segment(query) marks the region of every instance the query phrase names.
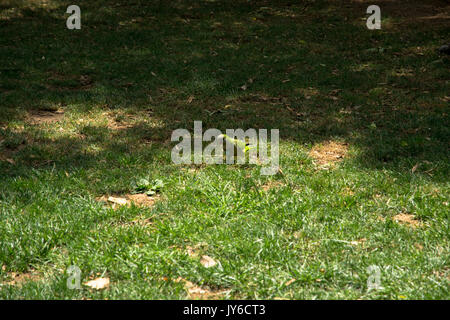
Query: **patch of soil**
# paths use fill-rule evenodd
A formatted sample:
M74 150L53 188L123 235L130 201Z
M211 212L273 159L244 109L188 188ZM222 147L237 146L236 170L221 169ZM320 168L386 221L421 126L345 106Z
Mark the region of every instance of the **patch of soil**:
M415 219L415 217L411 214L405 213L402 213L395 215L393 218L394 221L401 224L407 225L413 228L415 228L421 226L421 222L420 221Z
M5 283L7 285L17 286L21 286L25 284L27 282L34 281L38 281L42 278L41 277L36 271L32 270L31 272L25 273L10 272L6 274L10 280Z
M329 141L324 143L314 146L309 153L309 156L313 158L316 163L320 165L328 165L340 161L347 155L348 151L348 144L339 142Z
M130 206L132 203L138 206L145 207L149 207L153 206L156 200L155 197L150 197L145 194L127 194L122 196L102 196L97 198L97 202L98 201L104 202L112 205L114 210L117 206L121 206L125 205Z
M63 119L64 115L64 111L60 109L55 111L39 110L30 112L28 116L30 122L35 123L33 124L52 123L57 122Z
M93 87L94 83L93 79L88 75L79 75L81 76L73 75L69 75L63 74L56 72L50 72L48 76L47 81L46 87L50 90L62 91L71 90L69 91L87 90Z
M129 194L131 195L126 195L126 198L130 201L137 205L141 206L145 206L149 207L155 204L155 199L154 197L150 197L145 194Z
M8 147L0 149L0 161L8 162L9 163L13 165L17 162L14 159L14 155L18 152L25 148L25 146L26 142L23 142L23 143L19 145L12 148ZM2 140L1 139L0 142L0 146L2 142Z

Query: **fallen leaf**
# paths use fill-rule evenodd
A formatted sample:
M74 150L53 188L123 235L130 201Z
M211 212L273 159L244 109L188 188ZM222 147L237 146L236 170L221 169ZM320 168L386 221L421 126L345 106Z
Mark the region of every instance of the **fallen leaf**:
M416 164L416 166L415 164L411 170L412 173L414 173L417 169L419 167L419 163Z
M94 289L100 290L98 289L103 289L109 286L110 282L110 279L108 278L98 278L94 279L83 284Z
M218 263L215 260L208 256L204 255L201 259L200 262L205 268L209 268L214 266Z

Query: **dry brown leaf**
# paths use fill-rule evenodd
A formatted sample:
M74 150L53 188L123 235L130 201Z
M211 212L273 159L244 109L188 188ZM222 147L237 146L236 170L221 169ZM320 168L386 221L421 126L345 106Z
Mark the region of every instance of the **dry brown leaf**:
M201 258L200 262L205 268L209 268L214 266L218 263L215 260L210 257L206 255L205 255Z
M110 279L108 278L97 278L95 279L84 283L84 285L98 290L103 289L108 287L110 283Z

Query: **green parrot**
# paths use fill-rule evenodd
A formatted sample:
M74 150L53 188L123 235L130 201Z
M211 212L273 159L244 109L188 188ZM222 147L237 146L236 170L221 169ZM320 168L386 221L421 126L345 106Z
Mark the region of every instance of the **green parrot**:
M245 153L249 151L250 150L255 148L255 146L249 146L249 143L238 139L234 139L230 137L225 134L221 134L219 137L225 138L226 140L230 142L234 145L238 147Z

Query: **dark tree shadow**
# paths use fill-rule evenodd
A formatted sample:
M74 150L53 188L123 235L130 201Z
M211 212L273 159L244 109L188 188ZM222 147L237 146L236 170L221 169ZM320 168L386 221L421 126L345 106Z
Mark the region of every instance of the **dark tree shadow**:
M67 1L49 1L49 7L7 4L1 5L0 36L0 134L2 158L19 157L24 166L90 166L116 153L144 152L152 161L152 153L145 151L151 143L154 152L171 149L170 134L177 128L192 128L194 120L202 120L204 128L279 128L282 138L309 145L335 139L344 140L362 150L354 160L356 164L374 169L389 168L405 173L418 162L431 179L445 180L448 175L448 59L437 54L434 49L441 42L448 28L442 21L449 8L445 1L434 1L432 8L418 1L410 1L405 5L415 12L413 16L398 15L395 2L385 1L386 30L375 33L368 32L360 18L365 12L364 4L349 3L341 7L326 1L170 1L119 1L107 5L101 1L82 1L82 30L65 29ZM106 112L145 113L157 126L151 126L146 122L137 122L127 127L112 128L107 125L80 126L78 135L47 138L36 124L31 130L34 143L28 146L30 131L14 129L12 125L27 119L33 110L64 109L66 113L82 117L100 105ZM22 172L4 161L0 167L13 175ZM97 151L89 151L91 145L101 146ZM422 26L419 31L410 26Z

